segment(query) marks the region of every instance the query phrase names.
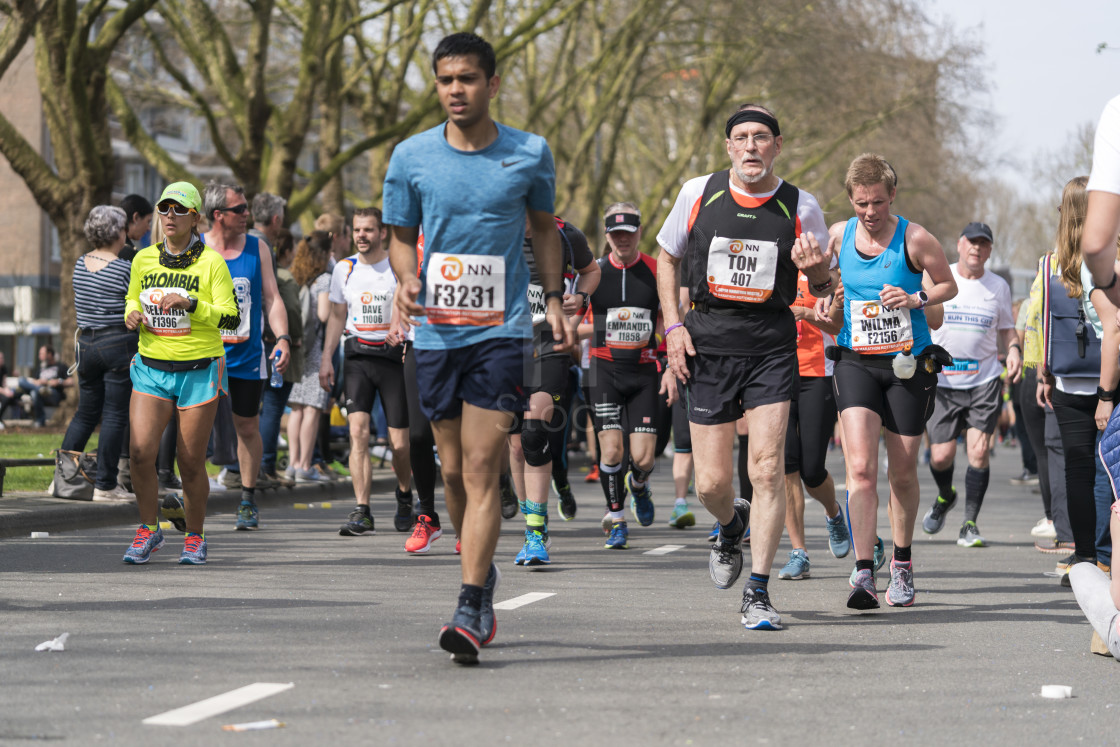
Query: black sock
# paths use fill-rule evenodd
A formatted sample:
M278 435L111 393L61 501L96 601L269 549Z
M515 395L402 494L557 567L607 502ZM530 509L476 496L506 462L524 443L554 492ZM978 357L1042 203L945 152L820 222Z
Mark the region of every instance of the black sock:
M732 520L728 525L720 524L721 530L720 532L722 537L733 537L741 535L746 529L740 516L738 511L734 511Z
M769 574L761 574L752 572L748 580L748 586L756 591L761 591L766 592L768 583L770 577Z
M623 482L623 475L620 464L608 465L600 462L600 480L606 498L609 512L622 512L625 496L625 488Z
M966 471L966 504L965 521L976 521L984 499L989 482L990 474L990 468L978 469L969 466Z
M254 503L255 488L245 487L243 485L242 490L241 503Z
M952 501L952 486L954 470L954 466L952 462L946 470L937 470L930 464L930 471L938 487L940 497L947 501Z
M739 497L744 499L749 502L753 500L753 484L750 482L748 464L749 464L749 436L738 436L739 446L738 461L737 466L739 479L740 493Z
M481 608L482 597L483 593L483 587L474 585L462 584L458 602L459 606L468 605L477 610Z
M902 563L911 561L911 546L902 547L900 546L895 546L893 552L895 561Z
M856 560L856 567L857 571L867 570L873 572L874 568L874 559L868 559L866 560Z

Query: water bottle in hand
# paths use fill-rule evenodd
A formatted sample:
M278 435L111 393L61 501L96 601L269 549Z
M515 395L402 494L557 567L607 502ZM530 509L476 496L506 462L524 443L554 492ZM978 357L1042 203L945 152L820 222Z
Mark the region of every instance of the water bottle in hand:
M272 371L270 379L270 384L272 388L278 388L282 387L284 382L282 373L278 370L277 365L281 357L281 352L278 348L274 350L272 365Z

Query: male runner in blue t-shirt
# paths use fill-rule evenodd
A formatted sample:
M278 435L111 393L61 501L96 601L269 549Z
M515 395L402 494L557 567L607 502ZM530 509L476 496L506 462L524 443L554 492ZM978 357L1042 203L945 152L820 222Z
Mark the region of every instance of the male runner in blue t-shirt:
M500 575L492 560L500 529L498 480L501 458L514 414L526 407L524 366L531 357L531 316L527 296L529 271L521 251L527 214L536 241L533 250L547 305L546 316L560 351L575 344L562 310L562 252L553 217L555 184L552 154L543 138L493 122L488 106L500 87L492 45L472 33L459 33L443 38L433 55L436 90L448 122L412 137L397 146L390 160L384 187L384 223L391 228L390 261L399 281L396 302L403 325L418 324L415 343L421 409L430 418L441 459L448 512L462 542L462 586L454 618L440 629L439 644L459 663L476 663L479 649L494 637L493 597ZM416 248L423 228L424 262L418 277Z

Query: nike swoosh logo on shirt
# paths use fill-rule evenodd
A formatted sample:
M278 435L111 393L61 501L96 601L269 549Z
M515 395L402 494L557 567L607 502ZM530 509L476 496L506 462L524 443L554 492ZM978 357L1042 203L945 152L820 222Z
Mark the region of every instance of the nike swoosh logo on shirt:
M520 162L525 159L517 159L519 160L509 161L510 162L504 161L501 162L501 166L504 168L514 165Z

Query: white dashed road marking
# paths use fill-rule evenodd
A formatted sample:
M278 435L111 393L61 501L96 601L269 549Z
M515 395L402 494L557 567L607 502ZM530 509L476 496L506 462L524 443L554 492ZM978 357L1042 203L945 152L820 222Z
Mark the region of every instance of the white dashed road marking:
M670 544L647 551L642 554L646 555L659 556L668 554L684 548L686 546L680 545Z
M495 610L513 610L556 595L554 593L535 592L522 595L493 605Z
M294 687L294 683L254 683L174 710L173 710L144 719L142 723L152 725L187 726L276 694Z

